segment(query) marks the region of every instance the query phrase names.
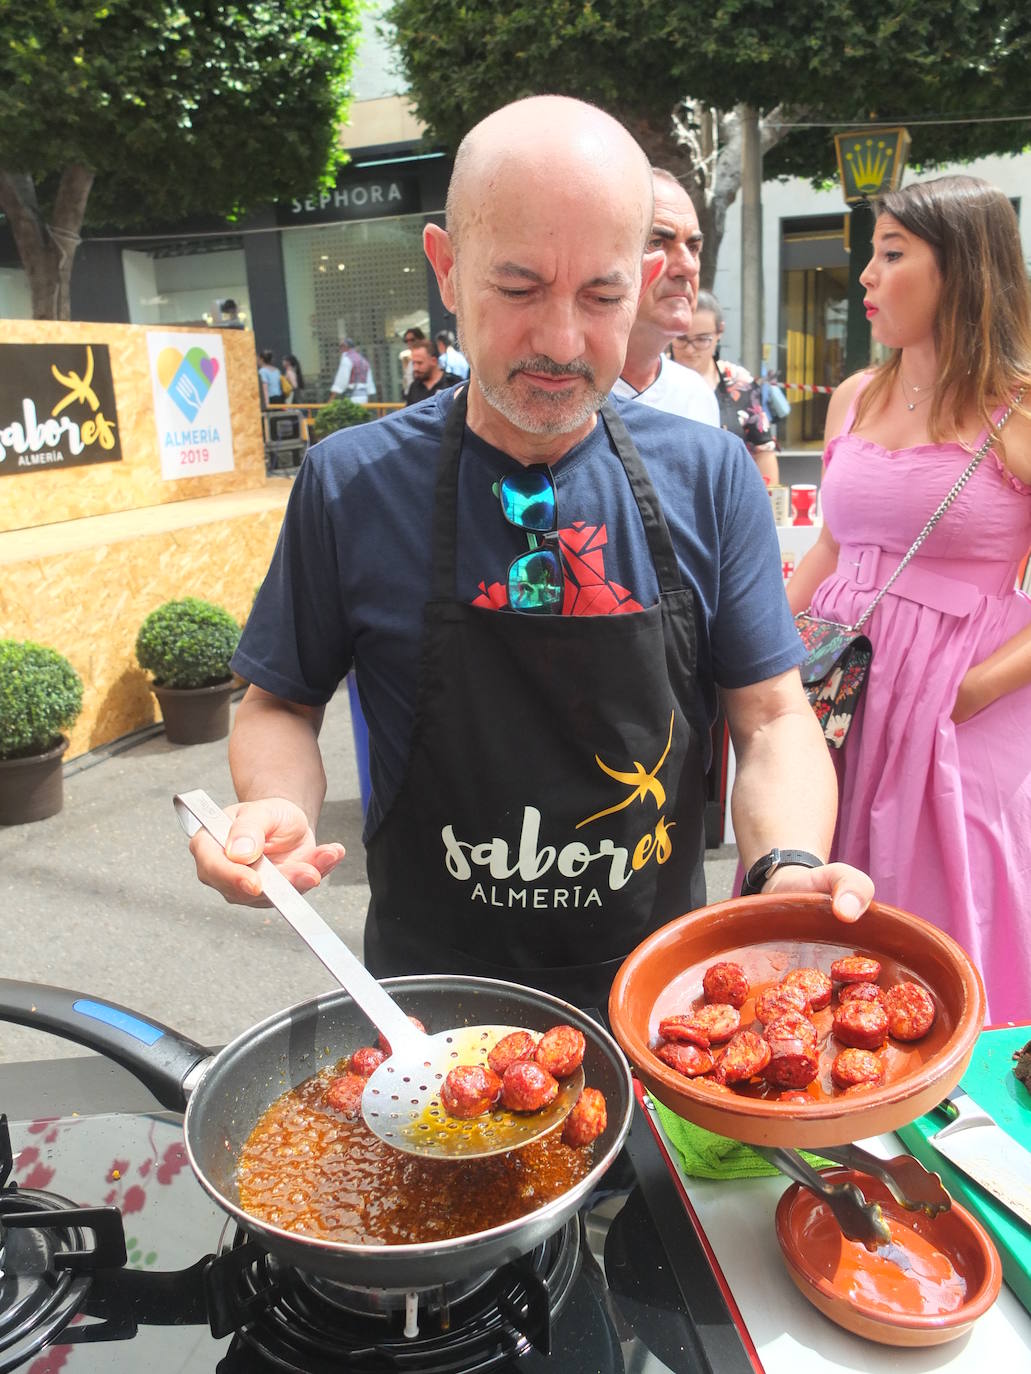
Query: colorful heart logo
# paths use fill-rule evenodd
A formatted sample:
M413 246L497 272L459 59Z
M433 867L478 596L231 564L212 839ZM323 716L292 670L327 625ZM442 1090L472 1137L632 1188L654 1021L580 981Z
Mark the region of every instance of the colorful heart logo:
M219 371L219 363L198 346L189 350L185 357L175 348L162 349L157 358L157 370L159 380L181 412L192 422L198 413Z

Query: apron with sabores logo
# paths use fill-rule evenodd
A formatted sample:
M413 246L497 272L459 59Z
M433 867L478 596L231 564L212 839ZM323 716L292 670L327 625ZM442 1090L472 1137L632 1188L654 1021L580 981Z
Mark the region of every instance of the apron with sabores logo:
M621 419L607 404L601 415L641 515L661 591L656 605L619 614L541 616L472 606L455 600L455 541L458 476L466 397L463 389L451 406L441 446L433 540L434 595L426 605L417 708L406 780L367 848L372 900L365 933L365 961L377 978L422 972L474 975L528 984L577 1004L605 1008L612 978L626 954L655 928L704 902L703 761L696 706L694 594L681 581L669 532L647 471Z

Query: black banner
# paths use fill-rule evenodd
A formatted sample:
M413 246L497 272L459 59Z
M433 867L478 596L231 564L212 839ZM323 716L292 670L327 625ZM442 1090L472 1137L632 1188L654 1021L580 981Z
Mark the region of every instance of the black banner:
M53 344L0 344L0 476L40 470L122 460L108 345L57 343Z
M360 178L344 176L333 190L314 192L307 197L276 203L277 224L283 226L341 221L355 221L420 212L421 200L418 178L391 175Z

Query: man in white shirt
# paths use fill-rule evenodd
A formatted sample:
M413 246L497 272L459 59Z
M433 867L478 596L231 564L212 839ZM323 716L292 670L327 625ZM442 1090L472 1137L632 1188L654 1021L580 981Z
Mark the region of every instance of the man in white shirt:
M365 404L377 392L370 363L366 357L362 354L353 340L347 338L343 344L337 371L330 389L330 399L343 395L357 404Z
M699 281L703 237L691 199L676 178L666 170L653 168L654 204L653 228L646 250L664 252L664 268L642 295L628 344L624 367L611 392L618 398L633 398L654 408L720 427L719 410L715 394L699 374L673 361L666 353L671 340L690 330Z

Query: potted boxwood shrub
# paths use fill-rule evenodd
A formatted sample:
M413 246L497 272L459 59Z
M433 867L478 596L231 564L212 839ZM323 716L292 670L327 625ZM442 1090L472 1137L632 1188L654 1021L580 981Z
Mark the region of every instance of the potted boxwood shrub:
M228 735L230 698L234 683L229 663L240 636L241 628L225 608L192 596L164 603L149 614L138 632L135 649L140 666L153 675L151 686L161 708L167 738L172 742L186 744L208 742Z
M4 639L0 641L0 824L17 824L43 819L60 811L63 804L62 756L70 743L62 731L73 724L82 709L83 685L81 677L67 659L55 650L33 642Z
M318 442L337 430L370 421L375 417L376 413L342 395L315 410L310 424L313 442Z

